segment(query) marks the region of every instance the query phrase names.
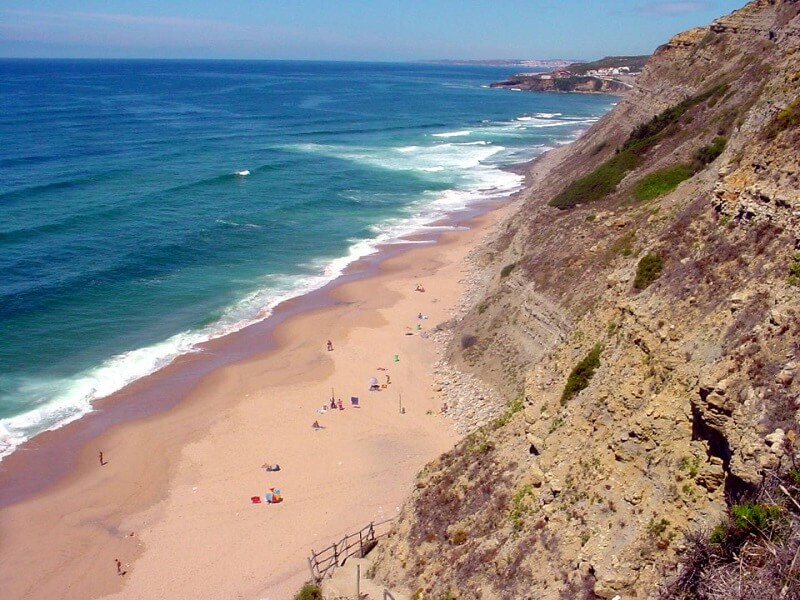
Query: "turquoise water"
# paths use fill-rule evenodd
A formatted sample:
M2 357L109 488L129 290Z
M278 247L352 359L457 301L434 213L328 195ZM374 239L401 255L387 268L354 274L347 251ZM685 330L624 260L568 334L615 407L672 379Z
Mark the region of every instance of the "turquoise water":
M92 402L196 349L198 344L267 317L277 303L318 288L339 275L347 264L409 234L426 230L435 219L480 201L502 197L519 188L522 179L501 167L529 160L546 149L573 139L613 105L614 98L566 94L539 94L487 88L487 84L512 74L507 68L349 63L198 61L0 61L0 457L38 432L62 426L92 410Z

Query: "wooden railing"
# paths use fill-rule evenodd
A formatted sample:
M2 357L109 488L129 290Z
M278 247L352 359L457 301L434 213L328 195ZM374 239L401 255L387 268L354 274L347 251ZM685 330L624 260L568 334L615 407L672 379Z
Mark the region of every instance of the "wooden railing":
M330 576L337 567L344 565L346 559L354 555L365 557L377 544L378 539L388 533L389 527L385 526L394 519L388 519L377 523L372 522L357 532L351 534L347 534L340 540L318 552L311 551L308 561L313 581L319 583L325 576Z

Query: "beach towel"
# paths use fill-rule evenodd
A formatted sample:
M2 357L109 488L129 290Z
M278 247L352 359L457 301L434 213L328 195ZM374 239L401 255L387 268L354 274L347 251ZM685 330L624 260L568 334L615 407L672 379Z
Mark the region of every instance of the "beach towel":
M254 505L255 504L261 503L261 499L260 496L255 496L251 497L251 501Z

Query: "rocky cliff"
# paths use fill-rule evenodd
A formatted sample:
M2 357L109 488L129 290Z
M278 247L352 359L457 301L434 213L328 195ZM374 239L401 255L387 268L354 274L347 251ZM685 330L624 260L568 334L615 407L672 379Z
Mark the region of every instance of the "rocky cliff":
M684 531L711 529L725 515L728 504L746 496L768 474L794 465L797 453L800 341L800 1L757 0L708 26L677 35L654 54L632 91L580 140L547 156L530 170L531 188L520 211L484 250L479 260L493 277L482 299L452 327L451 362L492 384L510 401L503 416L472 432L462 443L422 472L392 536L380 547L375 574L391 585L408 587L419 598L644 598L656 595L683 551ZM795 587L785 597L800 596Z
M555 92L601 93L610 94L622 94L629 90L629 86L615 79L581 75L582 76L571 76L557 77L536 75L532 76L518 75L504 81L490 84L490 87L499 87L516 89L528 91Z

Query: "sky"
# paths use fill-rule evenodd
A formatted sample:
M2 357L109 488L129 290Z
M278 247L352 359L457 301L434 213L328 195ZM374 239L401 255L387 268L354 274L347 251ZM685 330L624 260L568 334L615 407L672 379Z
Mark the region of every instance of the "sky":
M309 60L404 61L439 59L565 59L590 60L609 55L648 54L676 33L709 22L744 5L746 0L659 1L651 0L185 0L1 0L0 5L0 57L282 59Z

